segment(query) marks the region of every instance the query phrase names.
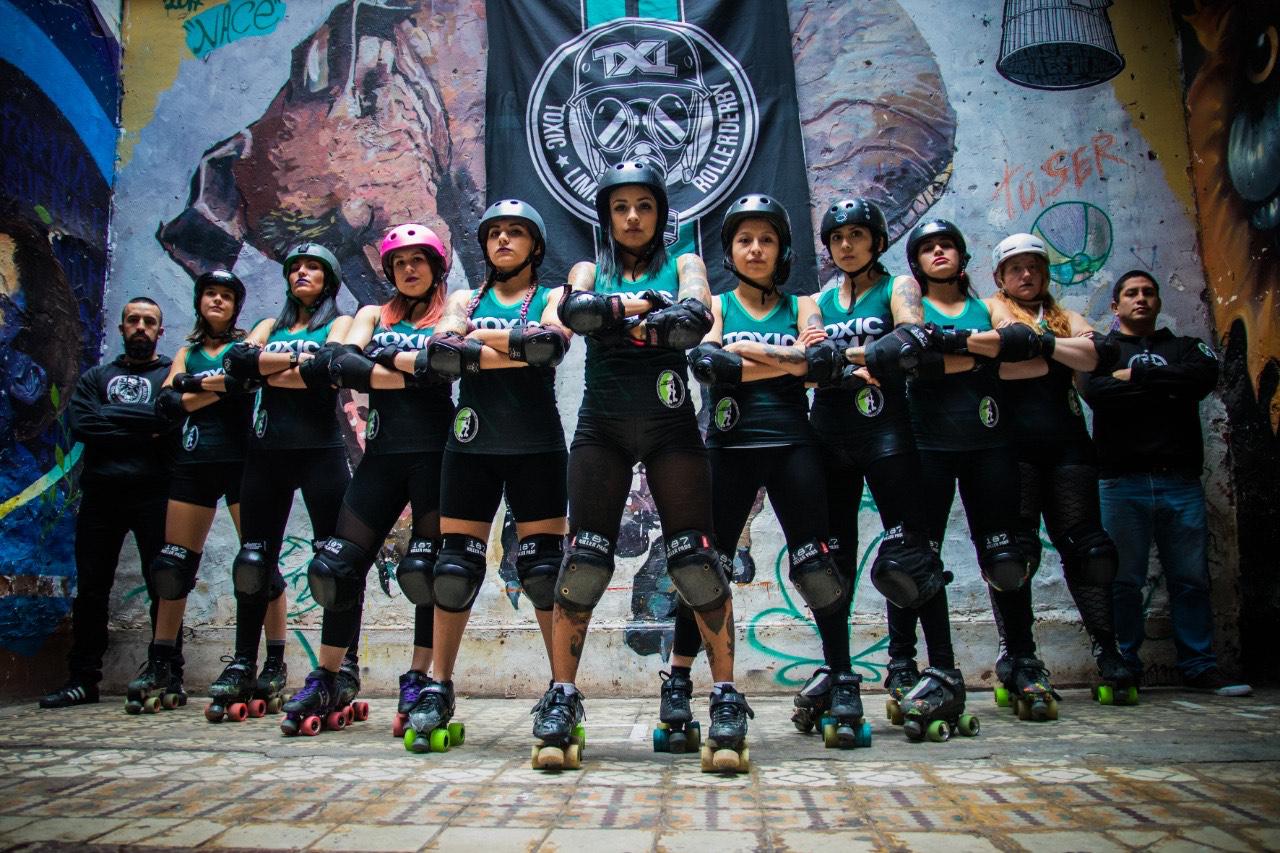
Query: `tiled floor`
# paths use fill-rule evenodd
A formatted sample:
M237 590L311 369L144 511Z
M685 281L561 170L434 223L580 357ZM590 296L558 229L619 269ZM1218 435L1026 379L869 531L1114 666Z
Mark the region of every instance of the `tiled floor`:
M750 775L726 776L700 774L696 757L653 754L649 731L655 702L590 698L585 769L552 775L528 768L529 700L460 700L458 717L467 724L467 744L444 755L410 755L390 734L391 699L374 699L371 721L315 738L282 738L275 718L212 725L203 721L201 701L157 716L127 717L118 701L63 711L39 711L31 705L0 707L0 849L116 849L122 846L160 848L361 850L606 851L889 850L1254 850L1280 849L1280 690L1261 691L1250 699L1228 699L1156 689L1137 708L1100 708L1082 691L1067 691L1058 723L1023 723L990 705L990 693L972 695L969 708L982 716L981 736L942 744L912 744L880 717L881 696L865 697L875 733L871 749L826 751L817 737L798 734L789 723L790 697L755 697Z

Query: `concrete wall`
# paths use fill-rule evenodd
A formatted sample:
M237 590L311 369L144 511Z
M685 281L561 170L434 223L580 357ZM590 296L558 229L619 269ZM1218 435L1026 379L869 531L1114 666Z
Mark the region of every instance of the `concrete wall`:
M111 318L130 294L144 292L160 301L171 323L163 352L175 349L189 318L191 272L214 260L230 266L250 285L246 321L274 313L282 292L277 256L288 240L302 232L335 245L352 288L347 308L379 294L372 232L407 218L428 222L455 248L454 287L482 273L471 236L484 195L485 3L424 1L407 10L364 3L236 0L221 4L125 2L122 125L117 154L105 316ZM826 202L852 193L895 200L894 241L926 212L955 220L965 229L974 257L970 270L982 293L992 292L988 249L1008 232L1036 230L1056 249L1054 293L1102 329L1109 327L1109 288L1119 274L1134 267L1152 270L1164 285L1165 319L1178 333L1215 338L1201 258L1179 75L1179 22L1158 2L1120 3L1081 37L1093 50L1015 53L1044 17L1005 22L996 3L941 19L935 4L919 0L851 4L822 0L791 0L793 47L815 227ZM650 693L669 647L671 591L663 573L651 500L638 476L619 548L625 557L594 624L582 673L586 690ZM755 565L754 582L735 590L741 672L752 690L792 688L821 658L815 628L786 582L780 530L766 502L754 517L737 556ZM476 606L457 677L472 692L532 694L549 676L535 628L495 534L492 572ZM1215 396L1203 405L1219 647L1228 665L1238 658L1237 510L1223 401ZM192 684L211 678L230 647L234 608L227 569L238 545L224 514L215 525L188 613ZM956 511L943 554L957 580L951 588L959 662L972 682L990 681L996 638L962 515ZM1051 548L1035 581L1038 640L1057 681L1085 683L1093 671L1085 639ZM408 663L412 608L370 583L363 654L371 687L388 689ZM117 586L109 682L119 686L144 657L146 616L136 558L127 547ZM307 593L305 574L309 535L301 507L292 518L284 562L290 582L291 664L310 666L320 615ZM855 662L871 683L880 680L884 664L883 600L860 581L852 628ZM1171 678L1172 651L1162 590L1156 585L1147 651L1154 679ZM581 393L581 347L576 349L557 379L566 428L572 430ZM878 520L867 496L859 509L863 565L878 543ZM354 452L363 414L359 398L346 401ZM817 286L832 274L827 268L798 270L793 279ZM904 267L900 244L887 256L892 270ZM1086 85L1081 69L1107 79ZM107 352L120 348L108 331Z

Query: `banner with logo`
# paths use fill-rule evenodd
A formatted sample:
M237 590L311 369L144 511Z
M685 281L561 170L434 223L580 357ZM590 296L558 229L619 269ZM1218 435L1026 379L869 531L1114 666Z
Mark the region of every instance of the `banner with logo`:
M608 167L625 160L646 160L664 174L672 208L665 235L671 252L697 251L704 257L716 292L732 287L732 278L723 270L719 228L725 208L744 192L768 193L783 202L791 217L796 258L788 291L812 292L817 289L809 201L785 0L487 0L489 42L486 117L486 161L488 202L515 196L535 204L547 222L548 250L541 277L546 285L563 281L571 264L594 257L598 235L594 202L597 177Z

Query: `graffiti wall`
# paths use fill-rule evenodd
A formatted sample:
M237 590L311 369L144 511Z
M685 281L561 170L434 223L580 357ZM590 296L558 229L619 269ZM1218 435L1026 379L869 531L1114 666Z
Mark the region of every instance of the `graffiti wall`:
M1196 213L1207 187L1225 193L1229 164L1206 180L1188 155L1178 54L1195 34L1224 32L1205 19L1173 15L1155 0L1122 4L1019 0L956 12L940 27L936 5L922 0L886 0L857 4L789 0L788 8L801 133L814 231L826 203L851 194L873 196L890 215L890 269L905 268L900 238L926 213L959 222L974 254L969 271L983 295L993 292L988 249L1009 232L1032 231L1051 247L1053 292L1102 331L1110 327L1110 285L1129 268L1147 269L1163 283L1165 319L1176 331L1239 345L1240 333L1226 334L1237 317L1252 332L1243 362L1256 408L1274 413L1275 364L1259 357L1275 334L1274 270L1256 258L1266 235L1242 248L1254 261L1216 268L1224 243L1200 257ZM307 238L333 247L344 269L346 309L385 297L374 245L387 226L406 220L424 221L442 234L453 256L452 289L483 275L473 231L487 200L503 195L485 176L487 24L485 0L256 0L136 2L123 3L124 65L105 316L110 319L133 292L155 297L177 329L186 327L193 277L210 267L231 267L250 287L245 321L276 314L283 295L279 263L288 244ZM670 649L671 586L666 578L656 514L639 470L619 543L620 568L595 620L583 681L643 693ZM756 689L802 682L820 655L815 627L787 581L782 535L767 500L760 500L734 557L743 675ZM548 675L536 629L510 563L511 530L494 530L489 579L477 603L459 674L478 690L532 692ZM1203 407L1221 649L1229 662L1237 650L1236 493L1228 476L1227 413L1215 397ZM989 678L997 639L962 515L957 509L944 544L962 666L973 681ZM228 568L237 546L230 523L218 519L189 608L195 678L209 676L230 643L233 607ZM1052 551L1034 582L1042 650L1061 681L1085 682L1092 662ZM370 580L363 659L384 690L408 664L412 609L391 583L384 589ZM291 599L291 652L305 668L320 614L305 589L310 536L299 504L284 559ZM852 631L859 670L874 683L884 668L883 600L860 575ZM1235 104L1237 79L1218 69L1246 52L1208 44L1188 96ZM118 626L145 624L136 560L127 555L117 587ZM556 379L566 429L573 430L582 387L582 347L576 347ZM1157 583L1151 601L1152 662L1172 660L1163 595ZM868 495L859 508L861 566L867 566L880 538L878 518ZM141 632L121 630L113 665L118 680L143 656ZM813 292L833 277L820 245L817 265L796 269L791 286ZM355 457L365 409L358 395L344 400ZM82 353L96 354L103 326L76 322ZM99 317L81 295L78 267L65 265L80 317ZM89 228L77 207L38 225ZM56 397L48 404L45 447L57 445ZM1238 204L1221 215L1257 219L1270 209ZM1267 164L1241 166L1255 195ZM76 237L102 253L105 231ZM1207 130L1228 158L1222 122ZM1270 133L1270 118L1239 133ZM51 518L70 494L47 503ZM35 460L36 476L58 464ZM0 0L0 10L35 5Z
M67 613L74 590L73 527L78 497L72 474L82 449L68 435L63 416L68 396L81 370L97 363L103 336L104 286L107 274L108 230L119 99L119 67L118 4L85 2L50 4L28 0L0 0L0 146L5 151L0 163L0 650L26 656L39 651Z

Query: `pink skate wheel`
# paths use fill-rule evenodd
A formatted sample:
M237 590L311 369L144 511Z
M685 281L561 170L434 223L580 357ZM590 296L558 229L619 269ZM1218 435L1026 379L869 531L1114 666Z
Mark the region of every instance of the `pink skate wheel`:
M234 722L241 722L245 720L249 712L247 705L244 703L234 703L227 707L226 715L228 719Z
M299 730L301 734L308 737L318 735L321 729L321 721L319 717L313 715L305 718L302 722Z
M264 716L266 712L266 702L261 699L253 699L248 704L248 716L254 718L259 718Z

